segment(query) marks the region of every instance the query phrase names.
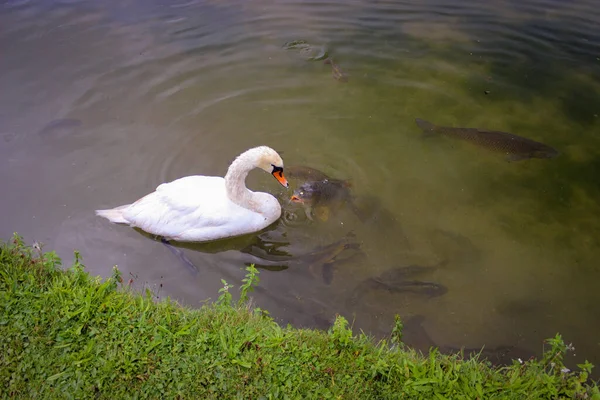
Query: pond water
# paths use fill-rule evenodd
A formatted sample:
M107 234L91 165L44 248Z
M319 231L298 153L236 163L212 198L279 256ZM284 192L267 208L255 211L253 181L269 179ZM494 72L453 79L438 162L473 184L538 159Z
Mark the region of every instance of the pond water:
M108 277L116 264L136 288L148 287L192 307L217 297L222 278L238 289L249 254L284 252L296 256L336 241L352 231L361 251L350 249L340 255L329 284L322 279L322 266L294 263L287 268L262 269L255 302L279 321L297 326L327 328L337 313L346 316L357 330L381 337L390 333L396 313L407 319L407 343L425 351L431 343L445 348L513 346L512 358L541 353L543 339L559 333L577 349L568 362L600 362L599 263L600 201L600 14L594 1L495 0L486 2L448 1L231 1L159 0L52 1L0 0L0 178L2 183L0 237L8 239L13 231L58 251L67 265L77 248L91 273ZM373 218L361 222L347 207L332 209L328 220L307 220L303 210L286 202L291 194L261 170L250 173L247 183L251 189L271 192L281 198L285 213L277 223L259 234L208 244L178 247L197 269L196 273L166 246L126 226L114 225L94 215L94 210L126 204L154 190L158 184L192 174L224 176L231 160L246 149L263 144L280 151L286 166L306 165L351 182L352 193ZM504 157L477 146L444 137L423 138L415 117L442 125L506 131L545 143L561 151L557 158L507 162ZM414 278L443 285L447 293L430 298L420 293L367 289L360 283L394 268L411 265L439 267ZM345 83L333 79L331 66L283 46L292 40L304 40L327 51L350 78Z

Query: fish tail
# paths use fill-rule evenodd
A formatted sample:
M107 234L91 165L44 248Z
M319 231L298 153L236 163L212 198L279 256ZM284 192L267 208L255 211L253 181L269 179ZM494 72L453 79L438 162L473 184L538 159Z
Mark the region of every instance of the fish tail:
M124 210L130 205L126 205L118 207L112 209L100 210L95 210L95 215L105 218L114 223L121 223L128 224L129 222L124 218L123 214Z
M432 123L416 117L415 121L418 127L422 129L424 134L429 135L429 134L433 134L435 131L436 126Z

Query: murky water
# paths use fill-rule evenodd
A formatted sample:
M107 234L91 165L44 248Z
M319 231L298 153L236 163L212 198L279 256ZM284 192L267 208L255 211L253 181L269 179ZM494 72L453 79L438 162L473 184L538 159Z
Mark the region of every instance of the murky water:
M600 362L599 265L600 199L600 15L593 1L491 1L484 4L462 1L284 1L60 1L36 2L0 1L0 121L1 237L8 238L14 231L57 250L67 263L78 248L92 273L107 276L115 264L140 287L146 285L191 306L216 297L222 278L239 287L248 250L277 249L297 256L354 232L364 254L338 263L330 286L322 281L319 269L296 264L282 270L263 270L255 301L279 320L301 326L327 327L336 313L345 315L357 328L378 336L390 333L394 315L423 316L420 334L406 335L410 343L425 350L430 343L448 347L518 346L514 356L542 350L541 340L559 332L578 349L572 361ZM324 222L307 220L302 210L287 204L284 218L260 235L179 248L200 271L196 274L166 247L128 227L112 225L94 215L94 210L128 203L153 190L159 184L189 174L224 175L231 160L246 149L262 143L281 151L286 165L310 165L336 178L351 179L353 193L363 201L369 198L374 218L362 223L348 210L341 210ZM512 132L557 147L560 158L509 163L499 156L471 145L442 138L421 138L415 117L444 125L467 126ZM431 299L415 293L365 292L354 302L355 288L364 280L403 265L435 265L448 262L418 279L446 285L448 293ZM326 48L349 76L347 84L333 80L330 66L282 48L284 43L298 38ZM284 197L289 195L266 173L252 172L247 186Z

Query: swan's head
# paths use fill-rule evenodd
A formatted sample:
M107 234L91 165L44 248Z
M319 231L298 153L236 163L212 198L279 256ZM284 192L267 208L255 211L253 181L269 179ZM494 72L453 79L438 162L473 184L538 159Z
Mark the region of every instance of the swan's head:
M273 175L281 185L287 188L290 187L283 173L283 166L284 168L283 160L277 152L271 148L266 146L261 146L256 148L258 155L256 162L256 166Z

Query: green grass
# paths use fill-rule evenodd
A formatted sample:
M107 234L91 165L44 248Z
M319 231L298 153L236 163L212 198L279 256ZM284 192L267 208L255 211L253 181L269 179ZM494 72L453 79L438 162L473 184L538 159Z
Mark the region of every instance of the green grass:
M398 398L453 399L499 398L530 399L581 398L600 399L599 387L588 379L592 364L579 365L580 371L564 372L562 358L568 350L559 335L549 340L550 348L540 360L516 361L510 367L494 368L486 362L455 355L442 355L435 351L424 357L400 343L402 324L398 318L390 340L377 343L365 335L354 336L345 319L339 316L328 332L278 326L265 311L250 307L247 296L258 281L257 271L249 266L238 304L234 305L226 283L217 302L199 309L185 308L170 300L156 302L149 291L144 295L128 290L117 269L106 281L88 276L76 252L74 266L64 271L56 254L27 247L16 234L11 242L2 244L0 252L0 386L4 398L85 398L108 399L134 398L255 399L296 398L379 399Z

